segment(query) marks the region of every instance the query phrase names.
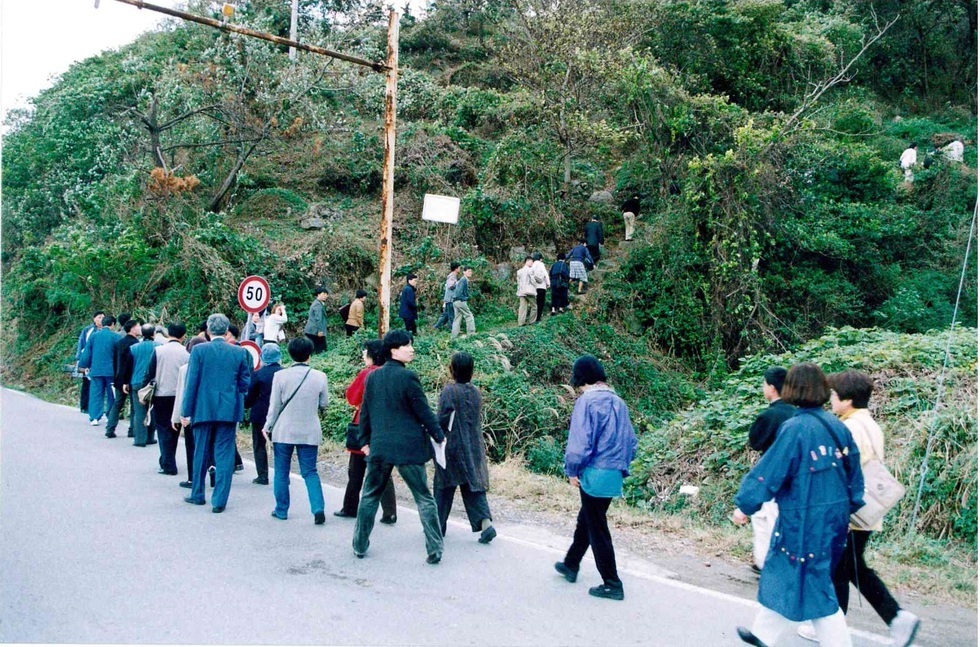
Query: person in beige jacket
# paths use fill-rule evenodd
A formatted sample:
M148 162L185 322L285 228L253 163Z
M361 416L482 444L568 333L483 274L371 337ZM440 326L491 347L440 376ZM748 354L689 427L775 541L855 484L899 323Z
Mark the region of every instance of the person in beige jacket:
M865 563L864 552L872 532L882 530L881 522L869 528L857 527L852 521L848 538L848 544L833 576L834 585L841 610L846 614L848 608L849 586L852 581L889 628L895 646L904 647L912 644L920 624L920 619L910 612L902 609L875 572ZM884 443L882 430L872 417L867 407L873 390L873 381L867 374L854 370L848 370L841 373L828 375L828 379L831 389L830 403L833 411L849 430L860 453L860 460L862 468L875 459L884 462Z
M348 317L345 323L346 336L350 337L358 330L364 327L364 315L367 292L362 289L358 289L355 294L355 298L351 302Z
M290 503L289 490L291 460L295 449L316 526L325 522L323 490L317 471L317 454L322 437L319 410L326 408L328 401L328 386L326 374L311 368L307 363L314 349L313 342L303 337L292 340L288 346L289 354L295 364L277 372L273 377L269 410L263 432L273 442L274 470L273 488L276 504L272 516L282 520L286 520Z
M530 255L525 258L524 266L519 269L517 273L517 295L519 299L518 324L520 326L528 325L535 322L537 310L536 299L536 288L533 269L533 259Z

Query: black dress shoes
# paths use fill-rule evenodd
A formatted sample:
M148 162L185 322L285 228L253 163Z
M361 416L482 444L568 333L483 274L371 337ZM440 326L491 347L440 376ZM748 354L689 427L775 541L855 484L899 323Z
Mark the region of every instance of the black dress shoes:
M176 475L179 473L175 471L170 471L160 468L157 473L161 475Z
M356 518L356 514L350 514L343 510L338 510L333 513L333 516L344 518Z
M740 626L737 629L738 637L744 642L757 647L767 647L764 643L749 630Z
M205 505L206 502L203 500L196 500L190 497L185 497L184 500L185 502L196 505Z
M210 485L213 489L215 487L216 471L215 466L208 467L208 473L209 477Z
M321 525L325 523L325 514L322 510L314 514L314 521L315 525Z
M577 580L578 571L573 570L565 565L563 562L556 562L554 566L555 570L563 576L568 582L573 583Z
M258 478L253 479L252 483L255 484L263 485L267 485L270 483L269 482L268 478L256 477Z
M390 516L384 516L380 519L380 523L388 525L394 525L397 521L397 515L392 515Z
M225 506L214 506L212 509L212 513L221 513L225 510Z
M188 480L186 481L181 481L178 485L183 488L191 489L193 485L192 481Z

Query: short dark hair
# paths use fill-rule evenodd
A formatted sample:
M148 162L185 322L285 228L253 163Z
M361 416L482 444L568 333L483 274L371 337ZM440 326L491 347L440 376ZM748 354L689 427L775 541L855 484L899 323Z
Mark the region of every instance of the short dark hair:
M539 252L533 252L531 256L533 260L538 261L543 259L542 254Z
M524 259L525 264L528 261L532 261L534 260L532 255L526 255Z
M406 282L410 281L414 279L418 278L416 274L412 273L409 273L406 278Z
M766 383L774 388L777 393L781 395L784 382L787 374L787 371L784 367L774 366L767 369L764 374L764 379Z
M234 337L237 339L240 335L240 330L237 326L233 324L229 324L227 331Z
M96 310L92 316L93 319L101 315L105 316L106 312L102 310L98 310L97 312Z
M804 408L822 407L829 400L830 388L826 376L819 366L809 361L792 366L788 371L781 394L788 403Z
M102 323L103 327L111 327L116 321L115 317L111 314L107 314L103 319Z
M128 313L120 313L116 319L121 326L131 319L131 315Z
M368 296L366 291L362 289L358 289L355 294L355 298L360 298Z
M383 344L386 351L389 355L391 350L403 347L412 344L412 336L407 330L399 329L390 331L386 334L383 340Z
M460 265L460 270L463 272L474 269L469 265Z
M314 290L314 295L316 296L322 293L328 293L328 292L327 288L323 285L317 285Z
M454 271L460 267L460 263L455 261L454 261L450 263L450 271Z
M579 244L585 245L586 243L587 242L585 237L583 236L581 237L579 237L578 242L579 240Z
M297 337L290 341L288 345L287 350L291 358L296 362L306 362L312 354L314 348L312 340L305 337Z
M559 253L556 260L559 261L563 261L567 258L566 257L565 253Z
M827 379L831 389L837 393L839 400L850 400L854 408L863 409L867 408L874 386L872 378L868 375L856 370L851 369L838 373L828 375Z
M135 326L140 325L138 321L131 319L127 319L122 325L124 332L129 333Z
M202 332L207 333L208 329L207 322L205 319L205 321L201 322L198 327L198 332Z
M604 368L597 358L591 355L585 355L578 358L573 365L570 383L572 387L579 387L607 381L607 377Z
M462 384L468 383L471 381L474 369L474 361L472 356L464 352L457 352L452 355L449 366L451 375L456 382Z
M386 362L387 358L386 350L383 341L379 339L371 339L366 341L363 345L364 350L375 366L381 366Z
M167 324L167 333L169 337L176 339L180 339L186 335L186 326L183 324L178 322Z
M144 324L141 328L141 334L145 340L153 340L155 336L156 330L156 326L152 324Z

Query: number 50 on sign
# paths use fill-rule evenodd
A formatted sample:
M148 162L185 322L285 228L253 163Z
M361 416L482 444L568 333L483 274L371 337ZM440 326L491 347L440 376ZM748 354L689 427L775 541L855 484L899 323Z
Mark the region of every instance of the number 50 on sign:
M269 302L270 298L270 292L268 282L262 277L253 275L248 277L243 280L238 289L238 301L241 308L247 312L254 313L258 313L265 309Z

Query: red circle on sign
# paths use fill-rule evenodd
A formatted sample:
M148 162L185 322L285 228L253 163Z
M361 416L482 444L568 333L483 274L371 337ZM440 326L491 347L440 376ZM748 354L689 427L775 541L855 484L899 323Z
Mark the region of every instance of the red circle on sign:
M270 291L268 283L263 277L254 275L248 277L243 280L238 289L238 301L241 308L247 312L256 313L263 311L270 301Z
M258 345L258 344L250 340L240 342L240 346L246 349L252 357L253 363L253 370L257 370L260 366L261 350Z

